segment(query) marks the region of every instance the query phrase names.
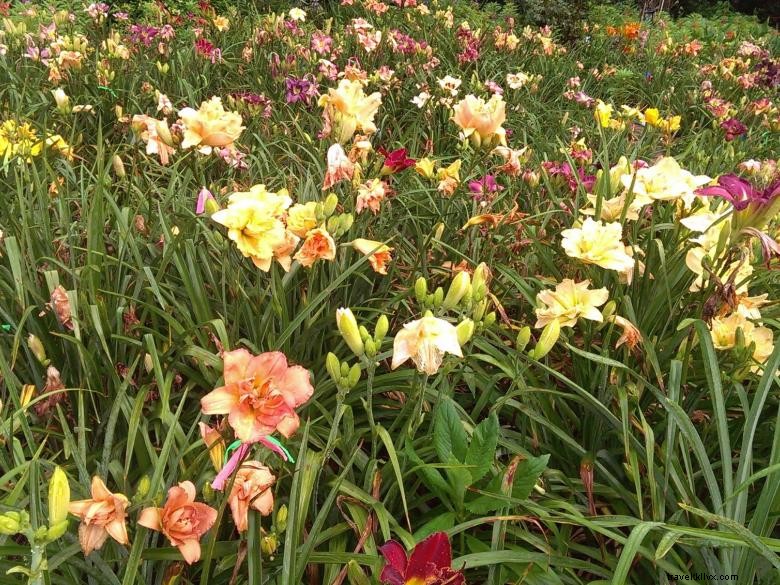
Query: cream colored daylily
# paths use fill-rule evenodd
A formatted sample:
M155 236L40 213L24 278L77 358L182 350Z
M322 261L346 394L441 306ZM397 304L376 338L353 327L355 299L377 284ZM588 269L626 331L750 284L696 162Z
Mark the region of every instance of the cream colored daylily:
M625 252L625 246L621 240L622 230L621 224L617 222L608 223L598 222L589 217L587 217L580 228L573 228L562 231L562 246L568 256L579 259L586 263L595 264L604 268L624 273L632 269L635 261Z
M603 318L602 314L598 307L604 304L609 296L606 288L590 289L590 281L586 280L578 283L571 279L565 279L557 284L555 290L545 290L538 293L536 298L540 306L535 312L537 317L536 328L541 328L553 321L558 321L561 327L573 327L580 318L601 322Z
M695 190L700 187L709 183L712 179L705 175L695 175L680 167L679 163L672 157L663 157L655 165L637 170L635 174L626 174L621 177L622 184L628 189L633 185L633 193L636 200L642 205L648 204L654 201L670 201L680 199L684 202L686 208L690 208L696 198Z
M391 368L395 369L411 358L418 371L431 375L436 373L441 365L445 353L449 353L459 357L463 357L458 338L456 327L442 319L434 317L429 313L420 319L403 325L404 329L395 335Z

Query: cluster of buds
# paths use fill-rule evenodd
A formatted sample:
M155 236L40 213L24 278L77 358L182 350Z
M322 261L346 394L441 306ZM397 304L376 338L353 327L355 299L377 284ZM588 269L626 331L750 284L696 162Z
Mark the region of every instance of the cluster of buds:
M338 308L336 315L336 320L338 331L354 355L368 367L374 365L376 356L380 352L389 328L389 320L385 315L381 315L375 324L373 334L363 325L359 325L350 308ZM360 379L361 373L360 364L356 363L350 367L349 362L341 362L336 355L331 352L326 357L326 367L329 374L341 391L345 392L355 387Z
M327 196L325 200L316 204L314 212L315 218L319 226L325 224L327 230L334 238L338 238L347 233L354 223L354 216L349 213L335 214L338 205L338 196L332 193Z
M273 560L279 545L280 537L285 531L287 524L288 510L286 505L281 505L278 510L271 531L267 532L261 528L261 535L260 546L262 554L270 560Z
M423 277L418 278L414 288L415 296L422 309L435 312L458 311L467 318L463 323L471 323L471 330L489 327L496 322L496 311L487 312L490 305L488 284L491 272L485 263L480 263L475 269L472 276L466 271L459 271L452 280L445 295L443 287L438 287L431 293L429 289L427 280Z

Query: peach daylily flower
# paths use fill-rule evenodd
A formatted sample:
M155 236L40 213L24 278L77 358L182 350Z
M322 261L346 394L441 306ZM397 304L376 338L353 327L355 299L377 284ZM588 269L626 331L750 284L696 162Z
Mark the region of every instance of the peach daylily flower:
M356 213L360 213L365 209L370 209L375 215L380 211L381 203L389 193L389 189L386 184L379 177L366 182L358 187L358 192L356 200Z
M183 149L195 147L203 154L210 154L213 148L223 148L230 147L238 138L244 129L241 114L225 111L220 98L216 96L209 100L202 102L198 110L189 107L181 109L179 114L184 126L184 138L181 145Z
M311 267L318 259L329 260L333 260L335 257L336 249L335 242L327 230L320 228L310 230L307 234L303 244L294 257L303 267Z
M353 248L369 258L367 259L376 273L387 275L387 263L392 260L391 252L394 249L380 242L371 240L358 238L352 242Z
M289 367L285 355L280 352L269 352L254 356L244 348L223 353L225 386L215 389L201 399L202 413L207 414L228 414L228 421L239 439L248 443L256 442L266 435L278 430L282 435L288 438L294 434L300 423L294 409L305 403L313 393L308 371L300 366Z
M340 144L335 143L328 149L327 156L327 169L323 183L322 190L326 190L342 180L351 180L354 174L355 168L355 163L351 161Z
M239 532L245 532L248 527L248 514L250 506L264 516L269 516L273 510L274 498L271 489L276 479L269 468L256 461L250 461L243 464L236 473L232 488L228 498L229 503L234 521Z
M494 94L487 102L483 99L470 94L454 106L452 121L461 128L463 136L474 141L476 146L494 144L506 146L505 129L501 126L506 119L505 104L501 96Z
M201 550L199 541L215 522L218 514L217 510L202 502L195 502L196 489L193 483L189 481L185 481L169 489L167 499L163 508L150 507L141 511L138 520L138 524L152 530L162 532L180 552L188 564L193 564L200 559Z
M158 120L152 117L145 115L135 115L132 119L131 125L145 143L146 141L146 153L150 155L158 155L161 165L167 165L170 161L170 155L174 153L175 149L172 145L173 141L166 120Z
M403 325L404 329L395 335L391 368L395 369L411 358L419 371L431 375L436 373L441 365L445 353L450 353L459 357L463 357L455 325L427 313L423 318Z
M93 551L101 548L109 535L120 544L127 545L129 541L125 523L126 510L129 505L129 499L124 495L119 493L115 494L109 491L102 480L98 476L94 476L91 485L91 499L69 502L68 511L72 514L77 516L82 520L79 529L79 541L84 554L88 555Z

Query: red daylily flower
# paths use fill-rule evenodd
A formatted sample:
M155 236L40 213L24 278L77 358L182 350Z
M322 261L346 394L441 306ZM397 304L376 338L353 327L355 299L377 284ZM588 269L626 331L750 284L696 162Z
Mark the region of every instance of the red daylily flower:
M402 148L389 152L383 147L379 147L378 152L385 157L383 164L382 175L397 173L416 164L416 160L408 157L408 153L406 149Z
M402 545L392 539L379 548L386 561L379 580L386 585L466 585L465 578L462 572L453 570L451 566L452 562L451 546L447 534L443 532L436 532L415 546L409 558Z

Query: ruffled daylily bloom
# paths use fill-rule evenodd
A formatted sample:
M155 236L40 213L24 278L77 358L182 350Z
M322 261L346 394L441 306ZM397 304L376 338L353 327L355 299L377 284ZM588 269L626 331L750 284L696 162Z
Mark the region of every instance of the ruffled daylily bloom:
M198 561L201 553L200 542L201 537L210 529L216 520L218 514L217 510L201 502L195 502L196 488L189 480L169 488L167 500L163 508L152 507L143 509L138 517L138 524L152 530L162 532L180 552L188 564L192 564Z
M254 356L244 348L224 353L224 385L215 389L201 399L201 406L204 414L228 414L228 421L239 439L248 443L256 442L266 435L278 430L285 437L293 436L299 425L299 419L294 409L305 403L314 394L308 370L300 366L288 366L286 356L280 352L269 352Z
M328 149L327 156L327 169L323 183L322 190L326 190L332 187L333 185L342 180L351 180L354 174L355 169L355 165L349 158L340 144L335 143Z
M234 521L239 532L245 532L248 527L248 513L250 508L254 509L264 516L270 515L273 510L274 498L271 489L276 479L269 468L256 461L250 461L242 464L236 473L228 499Z
M366 96L363 90L363 85L358 81L346 79L342 79L337 87L329 89L327 94L322 95L319 100L319 105L324 108L323 116L325 120L325 128L323 132L323 137L329 135L331 130L335 131L335 139L340 143L345 143L358 131L367 134L372 134L377 131L373 120L381 103L381 94L376 92Z
M452 195L460 183L459 171L463 162L459 159L445 167L439 168L437 172L437 177L439 181L437 188L437 190L447 196Z
M311 229L307 234L303 244L294 257L302 266L309 268L318 260L332 260L335 258L336 248L335 242L327 230L322 228Z
M356 199L356 213L360 213L365 209L370 209L375 215L379 212L381 207L381 203L389 193L390 189L385 182L378 178L374 178L358 186L358 191Z
M283 220L286 211L292 202L286 190L282 189L277 193L268 192L263 184L252 186L248 192L238 192L230 195L228 207L214 213L210 218L228 228L228 237L235 242L238 249L246 257L250 258L256 266L265 271L269 271L272 260L276 258L287 271L290 265L289 256L297 242L297 238L286 230Z
M365 239L358 238L353 241L352 245L355 250L368 257L368 260L375 272L385 275L387 274L387 264L392 260L391 253L393 248L389 247L381 242Z
M391 368L395 369L411 358L419 371L431 375L437 372L442 362L445 353L450 353L459 357L463 357L455 326L442 319L427 314L422 318L403 325L404 329L395 335Z
M565 229L561 233L563 237L562 246L568 256L579 259L588 264L595 264L604 268L621 272L625 272L633 268L634 260L625 252L625 245L621 242L622 228L621 223L615 222L609 223L597 222L588 216L580 228Z
M129 543L125 522L126 510L129 505L129 499L123 494L110 492L104 483L98 476L94 476L91 485L91 499L69 502L68 511L82 519L79 528L79 541L84 554L88 555L93 551L101 548L109 535L119 543L125 545Z
M695 200L695 190L711 181L711 178L705 175L696 176L681 168L678 162L673 157L664 157L652 166L637 170L635 174L628 174L622 175L621 180L626 190L633 187L633 195L640 205L645 205L657 200L666 201L682 199L688 209Z
M380 547L380 551L385 558L386 563L380 575L380 582L386 585L465 585L465 577L461 572L452 569L452 555L450 543L446 532L436 532L415 546L409 557L401 544L393 540L389 541Z
M311 201L304 204L295 204L288 210L287 217L287 229L298 237L305 238L310 231L316 227L318 223L316 215L317 202Z
M483 145L487 146L506 145L506 132L502 125L506 118L505 107L506 105L501 96L494 94L487 102L483 99L469 94L454 107L452 120L461 128L463 136L473 141L476 147Z
M188 107L180 110L179 115L184 125L184 137L181 145L183 149L197 147L203 154L210 154L213 148L223 148L231 146L244 130L241 114L225 111L220 98L214 95L210 100L202 102L198 110Z
M557 284L554 291L546 290L539 292L536 298L540 306L535 312L537 317L536 328L542 328L552 321L558 321L561 327L573 327L581 317L601 323L604 317L598 308L606 302L609 296L606 288L590 289L590 281L586 280L578 283L570 279L565 279Z

